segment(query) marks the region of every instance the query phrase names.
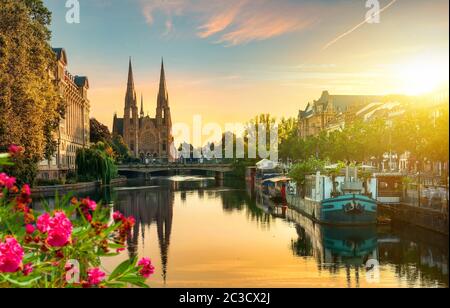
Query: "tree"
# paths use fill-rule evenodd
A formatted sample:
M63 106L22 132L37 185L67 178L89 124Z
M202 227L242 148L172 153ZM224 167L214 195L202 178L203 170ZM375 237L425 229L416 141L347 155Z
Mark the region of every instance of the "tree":
M296 181L298 186L301 190L301 197L305 197L305 187L307 174L308 175L312 174L318 171L323 171L325 166L325 161L320 160L314 157L310 157L310 158L294 165L290 171L289 176L295 181Z
M116 154L116 159L120 161L124 161L130 157L130 152L128 147L124 141L122 136L120 135L115 134L114 136L113 134L111 145L113 149Z
M341 172L346 166L344 162L339 162L335 165L337 166L329 167L327 169L327 174L331 177L332 183L332 197L336 197L338 194L337 192L336 179L340 174Z
M106 143L111 143L112 141L112 137L110 132L107 126L102 124L94 118L93 118L91 119L90 120L90 141L93 143L103 142Z
M77 170L77 175L79 180L101 180L104 185L109 185L113 178L117 177L118 171L114 159L114 153L109 145L101 142L100 142L88 149L82 149L77 152L76 160Z
M45 158L50 158L55 151L57 145L55 135L60 120L64 113L64 104L50 73L54 68L56 58L49 43L50 37L49 27L52 15L40 0L0 0L0 142L0 147L4 148L11 144L16 144L24 147L25 151L20 162L16 162L15 166L8 169L9 173L17 177L22 182L33 182L37 172L37 164Z

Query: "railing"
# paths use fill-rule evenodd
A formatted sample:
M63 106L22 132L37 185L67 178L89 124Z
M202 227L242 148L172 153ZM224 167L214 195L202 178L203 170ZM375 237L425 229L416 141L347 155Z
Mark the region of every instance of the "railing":
M175 161L171 162L166 158L162 159L147 159L143 161L127 162L120 164L120 166L146 166L150 167L153 166L157 167L164 166L190 166L194 165L198 166L199 165L210 166L227 165L231 165L233 162L233 160L225 159L209 159L211 160L203 159L179 159Z
M438 187L428 187L420 189L420 195L417 185L409 185L404 196L403 195L402 201L403 203L414 206L443 212L448 214L449 209L448 204L448 190L444 187L436 186Z

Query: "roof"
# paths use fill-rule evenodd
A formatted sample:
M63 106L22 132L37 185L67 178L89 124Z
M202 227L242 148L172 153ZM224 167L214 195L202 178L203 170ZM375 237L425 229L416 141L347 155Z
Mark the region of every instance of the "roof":
M63 62L66 66L68 63L67 56L66 52L64 48L52 48L52 49L56 56L57 60Z
M89 85L88 78L84 76L75 76L74 80L75 84L79 87L84 87L88 89L89 89Z
M317 100L315 100L313 104L309 103L308 104L304 111L300 111L301 117L305 118L310 116L314 114L314 110L317 105L322 105L324 110L326 110L330 104L333 106L335 112L340 113L348 111L351 107L358 106L362 106L367 105L373 103L378 103L384 100L384 96L360 95L330 95L328 91L323 91L321 97Z

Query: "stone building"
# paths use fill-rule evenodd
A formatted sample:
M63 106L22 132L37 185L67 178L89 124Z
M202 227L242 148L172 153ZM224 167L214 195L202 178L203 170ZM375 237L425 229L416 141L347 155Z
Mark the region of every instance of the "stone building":
M380 96L350 95L330 95L328 91L324 91L319 99L314 101L313 103L308 103L307 107L299 112L298 123L299 137L304 138L317 135L321 132L329 129L334 130L340 129L342 125L346 122L352 121L358 111L372 103L375 103L385 101L386 97Z
M161 68L159 90L157 98L156 117L152 118L144 113L144 102L141 95L141 108L140 112L138 111L137 98L135 89L132 65L130 60L129 65L127 89L125 97L124 118L119 118L115 113L113 121L113 134L121 135L134 157L143 159L146 158L152 158L172 161L173 157L171 149L173 143L171 114L165 74L164 64L162 61Z
M61 121L55 137L58 141L57 151L52 159L41 162L39 166L39 172L38 177L42 179L49 179L62 178L66 176L68 171L75 170L76 166L75 162L77 150L89 146L90 126L89 122L90 104L87 94L89 87L89 83L87 77L81 76L74 76L69 73L67 69L68 63L67 52L62 48L53 48L57 60L55 64L54 70L50 72L59 89L60 95L64 98L66 112L64 117Z

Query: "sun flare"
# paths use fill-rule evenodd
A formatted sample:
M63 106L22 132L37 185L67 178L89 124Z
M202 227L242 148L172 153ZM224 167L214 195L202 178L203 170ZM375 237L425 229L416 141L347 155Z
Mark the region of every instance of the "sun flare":
M448 62L441 62L437 59L432 57L428 57L415 60L405 64L400 69L400 75L399 77L401 81L402 92L409 95L420 95L432 92L445 84L448 84L448 80L449 73Z

